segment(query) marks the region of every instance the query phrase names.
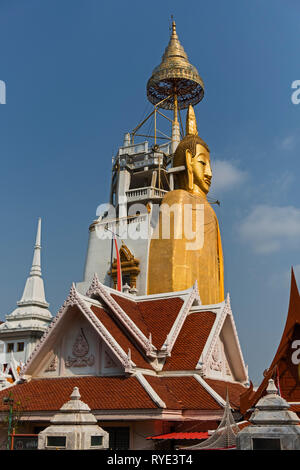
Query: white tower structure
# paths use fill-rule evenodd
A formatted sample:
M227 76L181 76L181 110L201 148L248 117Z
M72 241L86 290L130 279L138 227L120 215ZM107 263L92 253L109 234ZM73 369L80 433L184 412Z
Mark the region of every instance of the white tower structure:
M150 114L129 133L125 135L124 141L113 161L110 197L110 202L110 210L102 209L90 227L90 233L83 281L77 284L77 288L83 295L87 291L95 273L103 284L116 288L117 279L116 254L112 232L117 237L122 269L123 285L129 284L131 293L145 295L148 291L148 272L150 241L158 219L159 207L167 192L176 188L176 173L186 170L184 166L174 167L173 162L174 153L183 135L183 129L181 136L178 115L181 122L180 110L188 109L189 103L194 105L202 100L204 93L204 84L195 67L191 65L177 35L175 22L173 21L170 39L162 57L161 63L153 71L147 85L147 97L154 107ZM171 125L171 137L157 128L157 119L160 116L168 120ZM154 121L153 135L141 134L141 128L153 117ZM136 137L155 139L152 146L149 141L135 142ZM161 112L166 110L173 113L172 119Z
M151 236L151 231L155 225L157 219L159 206L164 196L170 189L170 175L168 167L172 144L168 143L150 149L147 141L135 144L129 141L130 137L128 133L114 160L110 203L114 210L114 214L103 211L90 227L89 241L83 282L77 284L78 289L83 295L87 291L95 272L103 284L114 288L116 277L116 270L113 262L116 255L112 233L116 233L118 246L121 255L123 284L128 284L132 290L137 290L140 296L147 293L147 276L148 260Z
M41 269L41 220L39 217L32 265L29 276L27 279L21 300L17 303L17 307L13 312L6 316L6 321L0 325L0 345L2 349L0 356L0 365L4 366L6 373L10 368L15 379L17 366L25 363L33 350L37 342L48 327L52 320L52 315L48 309L49 305L45 297L45 292Z

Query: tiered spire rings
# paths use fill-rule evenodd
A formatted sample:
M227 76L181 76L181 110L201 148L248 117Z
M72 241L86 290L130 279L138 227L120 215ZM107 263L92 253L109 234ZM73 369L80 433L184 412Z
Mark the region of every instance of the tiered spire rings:
M147 84L147 96L149 101L155 105L161 102L160 107L171 110L178 105L178 109L184 109L190 105L195 105L201 101L204 95L204 84L195 67L189 63L187 55L179 40L176 30L176 25L174 20L172 23L172 31L169 43L165 50L162 60L159 66L155 68Z

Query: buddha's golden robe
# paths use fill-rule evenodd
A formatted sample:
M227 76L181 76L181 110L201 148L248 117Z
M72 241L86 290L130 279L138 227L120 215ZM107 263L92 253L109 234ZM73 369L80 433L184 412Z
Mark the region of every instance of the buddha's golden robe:
M187 239L183 227L182 229L182 238L176 239L176 227L174 233L174 213L170 211L170 239L163 238L162 227L162 209L160 209L158 224L151 241L148 274L148 294L152 294L179 291L190 288L197 279L200 297L203 304L211 304L218 303L224 300L224 283L222 247L218 221L214 211L205 198L191 193L185 190L180 189L168 192L161 203L170 206L177 204L181 206L190 205L193 231L196 227L196 210L202 211L200 218L201 227L198 221L198 229L203 230L204 237L200 243L195 241L194 249L188 249L194 239ZM184 225L184 216L182 212L182 228Z

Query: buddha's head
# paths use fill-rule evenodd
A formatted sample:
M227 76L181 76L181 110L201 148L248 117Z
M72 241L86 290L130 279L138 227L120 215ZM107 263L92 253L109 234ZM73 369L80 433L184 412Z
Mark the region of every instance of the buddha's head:
M210 152L206 143L198 136L196 120L193 108L190 104L187 114L186 135L177 147L174 157L173 165L174 167L185 166L186 170L187 171L179 173L177 179L179 188L187 190L195 194L206 196L210 189L212 174L210 163Z

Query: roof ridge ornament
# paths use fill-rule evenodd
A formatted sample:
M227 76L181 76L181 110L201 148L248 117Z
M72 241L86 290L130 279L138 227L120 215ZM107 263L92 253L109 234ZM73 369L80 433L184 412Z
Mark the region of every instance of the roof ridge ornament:
M87 289L86 295L87 297L91 297L99 287L100 282L98 276L96 272L95 272L93 276L92 281L88 290Z
M131 350L132 349L128 348L127 359L126 357L125 372L128 374L133 374L134 372L133 365L131 357Z

